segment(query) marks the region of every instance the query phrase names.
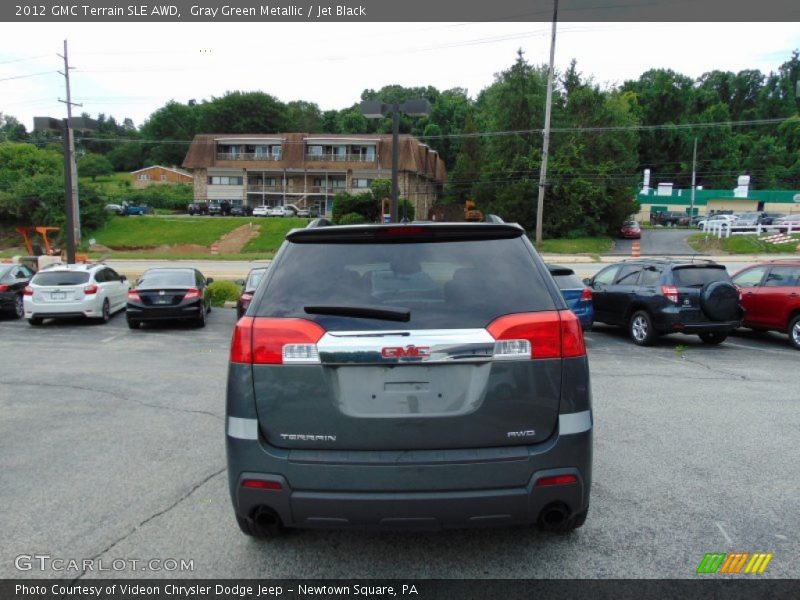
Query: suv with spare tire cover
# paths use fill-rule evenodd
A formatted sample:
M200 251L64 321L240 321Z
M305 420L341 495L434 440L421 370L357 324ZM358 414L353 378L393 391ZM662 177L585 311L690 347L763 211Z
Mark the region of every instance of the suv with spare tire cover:
M634 344L645 346L653 344L659 335L674 333L697 334L704 343L715 345L723 342L731 331L741 326L744 313L739 290L733 285L724 265L704 260L687 262L664 260L643 260L621 262L603 269L593 277L584 281L592 290L596 322L626 327Z
M581 326L521 226L501 223L442 223L333 226L321 218L289 233L232 334L227 389L226 438L229 487L236 519L245 535L270 538L286 527L408 529L535 523L548 531L567 532L583 525L589 508L593 427L588 364Z

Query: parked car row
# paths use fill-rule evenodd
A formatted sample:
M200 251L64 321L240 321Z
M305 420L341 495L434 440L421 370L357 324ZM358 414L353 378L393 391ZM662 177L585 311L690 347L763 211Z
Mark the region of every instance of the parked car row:
M188 215L231 216L280 217L305 217L316 216L317 209L301 208L292 204L271 207L263 205L253 207L237 202L223 201L199 202L190 203L187 207Z
M730 276L724 266L707 260L636 259L610 265L582 282L571 268L551 264L547 266L566 303L578 318L582 328L589 331L595 322L625 327L635 345L650 346L659 336L672 333L697 334L705 344L721 344L733 330L743 326L758 331L771 330L788 334L790 343L800 350L800 260L774 261L748 267ZM214 281L193 268L156 268L146 271L132 286L125 276L102 264L76 265L54 265L35 274L25 265L0 265L0 312L16 318L24 317L35 327L48 318L86 317L106 323L115 312L125 311L128 325L135 330L144 322L168 320L194 321L201 328L211 307L208 285ZM241 289L236 308L238 318L244 316L267 269L257 266L239 284Z
M790 345L800 350L800 260L774 261L745 268L730 277L724 266L708 260L682 260L638 259L610 265L584 281L591 294L594 321L624 327L635 344L645 346L652 345L659 336L672 333L695 334L706 344L717 345L723 342L731 332L742 326L761 331L770 330L788 334Z
M121 275L105 264L51 265L34 274L22 265L0 265L0 309L17 318L25 317L31 326L41 326L45 319L83 317L106 323L117 312L125 312L130 329L136 329L144 322L171 320L191 321L201 327L205 325L205 316L212 309L208 286L214 279L206 278L198 270L190 268L156 268L147 270L137 280L133 288L125 275Z

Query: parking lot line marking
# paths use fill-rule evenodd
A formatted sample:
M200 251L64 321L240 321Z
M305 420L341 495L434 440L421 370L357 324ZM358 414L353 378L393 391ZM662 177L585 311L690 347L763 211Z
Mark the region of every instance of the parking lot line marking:
M105 339L101 340L101 343L106 343L114 340L126 334L124 332L109 337Z
M723 527L721 522L715 522L716 525L722 534L729 545L730 545L734 544L732 540Z
M741 348L749 350L757 350L760 352L764 352L786 356L787 356L787 353L781 350L777 350L768 348L764 348L759 346L752 346L726 341L726 345L733 346L731 347ZM787 349L791 350L790 349L787 345Z

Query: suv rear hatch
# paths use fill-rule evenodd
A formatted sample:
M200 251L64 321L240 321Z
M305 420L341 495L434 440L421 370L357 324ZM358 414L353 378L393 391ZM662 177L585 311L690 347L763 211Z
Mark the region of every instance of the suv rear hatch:
M271 445L288 448L367 450L474 448L528 444L547 440L557 424L561 387L562 355L580 356L585 353L578 319L567 310L540 260L518 226L477 224L453 226L332 227L292 232L268 272L247 315L237 325L232 346L232 361L251 363L257 412L262 435Z
M673 286L664 286L664 291L668 298L677 304L682 322L686 324L734 320L738 318L739 295L737 290L731 283L730 277L723 265L702 264L676 265L672 270Z
M85 271L47 270L36 274L30 283L34 291L33 296L34 301L41 303L70 303L83 301L87 294L87 287L90 294L96 292L97 286L90 285L90 274Z

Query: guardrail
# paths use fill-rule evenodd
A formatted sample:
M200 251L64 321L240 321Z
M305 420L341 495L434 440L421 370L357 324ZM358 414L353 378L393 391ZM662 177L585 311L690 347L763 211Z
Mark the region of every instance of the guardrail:
M726 221L720 221L718 222L706 222L702 229L704 233L710 233L714 235L718 238L727 238L733 235L755 235L759 236L763 233L785 233L789 235L796 232L800 231L800 223L784 225L773 224L767 225L740 225L732 224Z

